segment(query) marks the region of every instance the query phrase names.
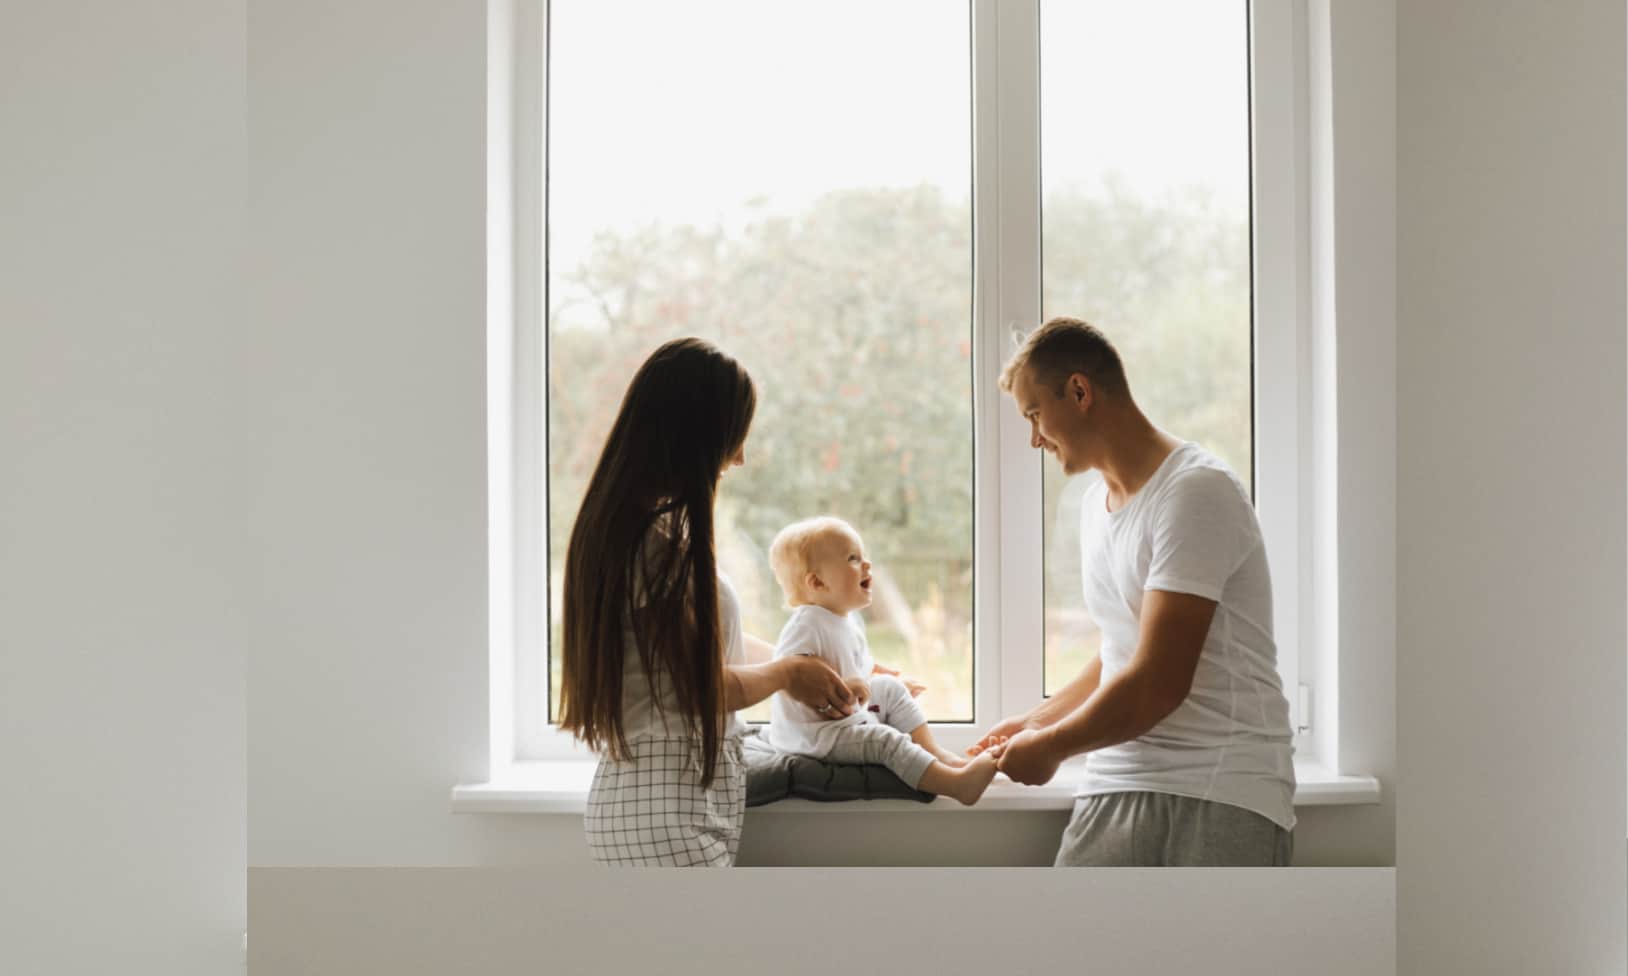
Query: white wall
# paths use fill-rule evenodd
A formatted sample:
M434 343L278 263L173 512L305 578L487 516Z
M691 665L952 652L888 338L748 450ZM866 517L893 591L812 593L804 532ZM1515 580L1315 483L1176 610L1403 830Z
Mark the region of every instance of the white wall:
M1382 789L1379 806L1310 810L1296 831L1296 865L1393 863L1396 792L1395 625L1396 401L1395 16L1395 3L1370 0L1311 0L1310 9L1313 150L1312 181L1314 365L1319 405L1331 404L1338 435L1320 451L1333 457L1332 497L1319 497L1319 546L1331 541L1320 523L1333 522L1333 548L1319 551L1318 575L1333 570L1337 612L1318 622L1326 639L1310 650L1323 658L1323 675L1337 674L1337 703L1319 694L1322 726L1339 730L1333 765L1343 771L1377 776Z
M255 386L265 393L256 488L248 506L260 583L250 639L248 718L251 864L458 864L479 858L487 825L447 814L447 789L483 775L487 753L485 417L484 6L476 2L280 0L250 9L248 75L250 253L254 266L249 305L262 346Z
M1625 969L1624 772L1625 417L1625 93L1625 12L1623 3L1436 2L1402 3L1398 25L1398 737L1398 951L1408 973L1624 973Z
M244 4L204 0L137 5L57 0L7 5L0 27L0 771L0 972L214 974L239 971L244 917L243 531L239 522L247 469L242 382L253 374L236 296L242 200Z

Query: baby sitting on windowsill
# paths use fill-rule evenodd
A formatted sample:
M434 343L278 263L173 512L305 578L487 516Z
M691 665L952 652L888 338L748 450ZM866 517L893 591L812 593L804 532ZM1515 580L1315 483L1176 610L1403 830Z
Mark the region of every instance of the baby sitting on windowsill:
M852 715L831 720L780 692L773 695L768 740L778 750L839 763L871 763L884 765L908 785L925 792L951 796L965 805L975 804L995 775L996 759L987 752L970 759L942 750L933 740L925 714L897 673L876 666L863 633L849 615L871 604L871 568L858 533L840 518L821 517L790 524L773 539L769 559L792 613L777 641L776 658L793 653L816 655L840 673L862 704Z

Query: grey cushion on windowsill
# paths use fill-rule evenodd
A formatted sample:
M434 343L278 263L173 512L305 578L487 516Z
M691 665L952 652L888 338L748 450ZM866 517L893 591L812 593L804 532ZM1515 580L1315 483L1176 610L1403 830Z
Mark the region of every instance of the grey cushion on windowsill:
M747 769L747 807L761 806L790 796L821 802L872 799L910 799L925 803L933 801L934 795L911 788L884 766L827 763L821 760L779 752L772 747L756 728L747 731L743 739L743 755Z

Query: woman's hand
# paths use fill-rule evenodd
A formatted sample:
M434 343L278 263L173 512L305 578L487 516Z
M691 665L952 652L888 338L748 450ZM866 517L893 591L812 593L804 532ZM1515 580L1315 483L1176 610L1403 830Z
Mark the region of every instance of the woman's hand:
M781 658L788 670L785 691L790 697L829 719L841 718L853 712L854 694L838 673L820 659L805 654Z

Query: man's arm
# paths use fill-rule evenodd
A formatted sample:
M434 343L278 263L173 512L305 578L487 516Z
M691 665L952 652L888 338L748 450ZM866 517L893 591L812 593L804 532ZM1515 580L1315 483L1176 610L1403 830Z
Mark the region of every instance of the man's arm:
M1217 602L1194 595L1151 590L1144 595L1138 649L1126 669L1059 720L1040 728L1026 730L1015 735L1002 750L999 768L1017 782L1038 784L1049 781L1059 764L1068 757L1125 742L1147 733L1187 698Z
M1026 729L1038 730L1053 725L1082 705L1099 688L1101 673L1101 658L1097 655L1084 668L1059 691L1039 703L1027 712L1005 718L993 726L967 751L967 755L977 755L989 747Z
M1102 666L1100 656L1095 656L1082 670L1061 689L1031 710L1030 715L1035 724L1031 727L1042 728L1054 725L1080 707L1097 691L1100 684Z

